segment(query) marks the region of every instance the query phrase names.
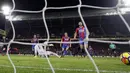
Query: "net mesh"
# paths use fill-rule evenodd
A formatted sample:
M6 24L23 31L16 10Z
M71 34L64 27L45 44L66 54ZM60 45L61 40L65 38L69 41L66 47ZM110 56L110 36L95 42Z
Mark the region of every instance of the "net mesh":
M88 30L85 22L81 13L81 8L84 7L90 8L103 9L114 9L118 12L117 13L124 23L124 24L127 28L129 31L130 33L130 27L122 15L120 11L121 1L122 0L118 0L118 2L116 6L112 7L102 7L87 5L83 5L81 0L79 0L79 4L75 6L58 7L47 7L47 0L43 0L45 1L45 5L42 10L36 11L19 10L15 10L15 2L16 1L12 0L13 6L13 7L10 12L9 17L11 18L12 13L15 12L31 13L42 13L43 20L44 24L47 34L47 38L45 42L43 43L39 43L44 46L44 49L46 49L48 43L62 43L59 41L50 41L49 29L48 28L45 17L45 11L51 9L63 9L74 8L78 8L78 12L82 22L83 22L84 27L85 25L85 29L86 29L88 34L86 40L82 41L84 42L87 41L91 41L105 43L109 43L124 44L128 44L130 43L129 41L127 42L122 42L110 41L106 41L93 39L89 39L89 30ZM3 44L8 44L7 55L10 62L13 67L14 71L14 73L17 73L16 68L12 60L11 59L8 51L11 44L14 43L28 45L35 45L31 43L26 43L22 42L14 41L15 37L15 30L12 20L9 20L11 24L13 31L13 38L8 42L10 43L0 43ZM95 68L97 73L100 73L98 68L94 61L87 50L88 49L85 49L86 53L87 53L89 58L92 62ZM47 56L46 54L46 58L50 67L52 71L52 73L55 73L55 71L48 57ZM79 41L75 41L77 42L66 42L69 43L74 43L72 44L76 43L79 43ZM86 46L84 43L84 47L86 47ZM1 10L0 13L3 13Z

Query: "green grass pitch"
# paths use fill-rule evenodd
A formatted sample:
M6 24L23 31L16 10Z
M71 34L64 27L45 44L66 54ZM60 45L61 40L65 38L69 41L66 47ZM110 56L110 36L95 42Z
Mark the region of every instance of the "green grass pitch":
M89 59L89 58L85 57L87 58L75 57L67 56L63 58L51 57L49 58L54 68L56 73L96 73L95 69L92 63ZM39 58L35 58L32 56L28 56L24 55L26 56L18 55L11 55L11 59L12 59L14 64L15 64L17 71L17 73L52 73L47 61L46 58L42 58L38 57ZM98 67L99 67L100 73L130 73L130 66L126 65L125 65L121 62L119 58L109 58L111 57L107 58L105 57L103 58L94 58L95 61ZM0 73L13 73L13 69L7 57L8 56L0 56Z

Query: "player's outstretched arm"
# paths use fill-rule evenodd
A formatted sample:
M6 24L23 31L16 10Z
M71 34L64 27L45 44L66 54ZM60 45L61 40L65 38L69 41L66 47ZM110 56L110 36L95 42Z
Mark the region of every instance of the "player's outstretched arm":
M77 28L74 34L74 39L76 39L78 31L78 28Z
M74 38L75 40L77 36L77 32L75 32L74 34Z
M33 39L31 39L31 43L33 43Z
M62 46L62 42L63 42L61 38L60 48Z
M71 44L70 42L70 46L71 48ZM71 38L70 41L71 43Z

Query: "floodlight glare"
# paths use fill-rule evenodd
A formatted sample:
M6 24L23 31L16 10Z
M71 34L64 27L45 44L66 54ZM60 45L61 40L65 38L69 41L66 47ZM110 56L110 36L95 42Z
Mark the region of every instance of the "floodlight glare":
M130 12L130 8L122 8L120 9L121 13L123 13Z
M130 6L130 0L122 0L123 4L126 6Z
M5 19L10 20L12 20L12 16L7 16L9 15L5 16Z
M2 9L4 15L9 15L11 8L8 6L3 6Z

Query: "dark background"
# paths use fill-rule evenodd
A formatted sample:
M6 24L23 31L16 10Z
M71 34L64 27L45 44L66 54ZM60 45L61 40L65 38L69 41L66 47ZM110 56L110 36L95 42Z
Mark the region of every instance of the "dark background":
M95 15L97 16L92 16L86 17L88 16L83 16L87 26L90 32L90 38L95 38L99 37L100 38L105 37L103 38L109 37L107 38L118 37L129 37L130 35L125 25L118 15L109 16L99 15ZM69 36L73 38L73 37L75 30L78 26L78 22L81 21L77 11L77 8L73 9L55 10L46 10L46 18L50 15L53 18L46 19L47 23L51 37L52 38L61 38L64 32L68 32ZM44 24L42 19L39 19L29 20L29 17L28 20L17 21L13 21L16 33L16 38L14 39L31 39L34 34L39 34L40 36L40 38L46 38L46 32ZM28 10L37 11L43 9L44 5L44 0L16 0L16 8L14 9L24 10ZM90 5L106 7L112 7L116 5L117 4L117 0L82 0L82 4L85 5ZM78 0L47 0L47 6L50 7L57 7L72 6L77 5L79 4ZM0 29L5 29L8 31L7 34L7 38L10 39L12 38L12 29L8 20L5 20L4 15L2 14L0 14ZM101 50L102 48L105 50L107 50L109 46L109 44L105 44L99 43L90 42L90 45L96 49ZM91 10L100 10L100 9L87 8L83 8L80 10L85 12L82 14L92 13L95 14L94 11L91 12ZM11 7L12 5L12 4L11 0L1 0L0 2L0 6L1 8L3 4L9 4ZM129 50L129 45L116 45L123 51ZM21 49L25 49L28 47L24 46L22 48L22 45L17 45L13 46ZM126 14L122 16L124 16L128 23L130 23L129 20L129 14ZM14 16L22 15L26 16L25 13L21 13L17 12L19 13L14 13ZM68 18L69 15L68 14L72 15L74 13L79 17L70 17ZM53 13L60 16L55 16L51 15ZM38 15L40 17L42 17L42 15L40 12ZM31 46L28 46L29 50L31 50ZM33 15L31 16L37 16L37 15L31 14ZM59 46L54 49L60 48ZM96 44L96 46L94 46L92 45ZM100 11L105 11L103 10L102 10ZM28 41L26 42L31 42L29 41ZM19 16L18 18L20 18ZM23 42L25 42L24 40ZM2 36L1 37L2 39Z

